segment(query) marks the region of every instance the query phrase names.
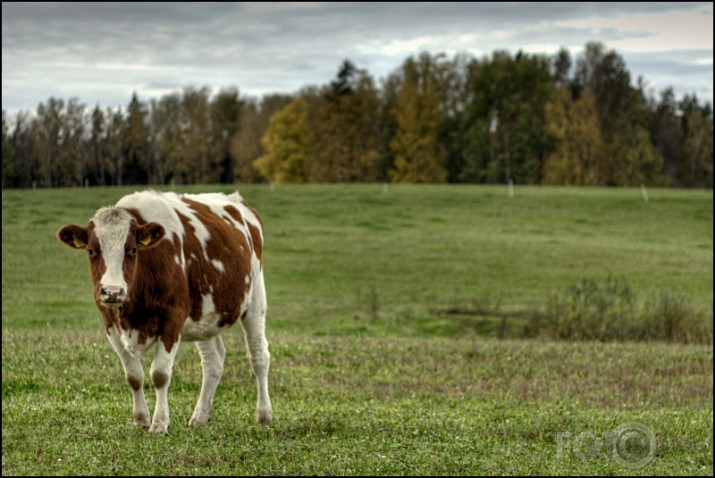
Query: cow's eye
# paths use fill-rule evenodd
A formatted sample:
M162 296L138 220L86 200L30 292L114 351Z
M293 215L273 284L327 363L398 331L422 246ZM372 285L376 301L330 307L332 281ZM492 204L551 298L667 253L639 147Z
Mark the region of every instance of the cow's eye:
M88 248L87 251L90 258L93 257L94 257L95 253L96 252L92 249Z
M137 248L136 247L132 247L132 248L128 250L129 255L134 256L135 256L137 252Z

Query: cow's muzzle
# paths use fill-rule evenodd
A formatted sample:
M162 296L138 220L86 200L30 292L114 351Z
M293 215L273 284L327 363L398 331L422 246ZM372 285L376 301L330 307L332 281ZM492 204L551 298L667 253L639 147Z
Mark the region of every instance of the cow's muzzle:
M126 298L126 292L124 288L116 286L103 286L100 290L99 301L101 304L110 307L117 307L122 305Z

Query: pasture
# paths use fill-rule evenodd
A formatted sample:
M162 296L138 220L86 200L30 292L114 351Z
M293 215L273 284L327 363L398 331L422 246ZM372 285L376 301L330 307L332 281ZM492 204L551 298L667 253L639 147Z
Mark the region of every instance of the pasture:
M264 219L266 282L269 306L267 331L272 357L270 380L275 422L267 427L254 426L255 394L240 327L225 334L228 356L211 423L200 429L186 426L200 389L200 363L193 345L181 345L169 393L172 421L167 437L154 437L131 427L131 396L118 359L105 338L92 297L86 256L60 245L54 234L64 223L84 224L95 211L137 188L114 188L2 191L2 274L3 474L584 474L712 474L713 396L713 345L642 342L610 343L523 339L532 312L541 310L548 299L587 278L602 281L611 276L624 278L642 301L653 301L663 290L683 293L712 319L713 275L713 192L653 189L646 204L638 189L516 187L512 198L505 187L365 185L239 186L239 191ZM631 440L631 454L614 452L611 432L633 422L644 425L658 443L651 449ZM233 191L229 186L184 187L176 192ZM151 409L153 388L144 384ZM631 466L650 452L642 466Z

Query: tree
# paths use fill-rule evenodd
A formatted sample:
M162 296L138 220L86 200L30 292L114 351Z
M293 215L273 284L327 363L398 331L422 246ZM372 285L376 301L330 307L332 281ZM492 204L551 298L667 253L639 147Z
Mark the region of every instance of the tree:
M14 186L17 179L17 173L15 152L7 133L8 133L6 114L5 109L2 112L2 189L5 189L6 184Z
M636 186L642 184L652 184L658 186L664 185L664 179L659 175L662 168L662 158L657 152L650 141L647 129L640 126L634 126L628 134L619 135L607 148L606 156L612 159L608 161L603 161L598 165L604 167L599 176L606 179L606 185L625 186Z
M553 57L498 51L479 60L468 55L422 54L408 58L378 86L368 72L347 59L341 62L333 79L322 86L307 86L296 95L268 95L261 98L242 98L235 86L212 95L210 88L189 88L143 103L134 92L126 109L88 109L75 98L64 100L52 97L38 105L36 112L21 112L3 120L3 187L31 187L76 186L87 180L92 184L138 184L291 181L339 182L368 181L497 183L512 180L522 183L625 185L654 184L712 188L712 106L699 104L694 94L677 101L671 87L662 92L659 101L646 97L642 77L632 86L630 73L619 54L593 41L574 59L564 47Z
M78 186L84 184L84 172L88 169L89 157L85 135L85 106L76 98L72 98L67 102L65 110L60 119L61 124L59 142L56 157L56 184L60 186Z
M39 120L28 112L21 112L15 116L15 126L11 138L11 143L14 150L18 187L34 187L37 185L42 186L44 157L40 153L38 143L41 140Z
M211 103L211 125L212 135L216 149L215 154L217 155L218 179L220 183L233 183L235 179L235 166L236 160L230 149L231 140L238 130L239 126L240 113L242 109L242 101L236 88L230 88L225 90L221 90Z
M124 183L124 174L125 153L124 149L125 140L125 119L124 115L120 109L111 110L107 109L105 115L107 120L104 138L105 149L105 173L107 176L109 184L122 186Z
M704 108L692 107L688 104L689 99L687 95L683 102L683 120L685 132L682 151L682 161L678 172L681 182L688 187L713 187L713 117L708 105Z
M52 187L57 185L56 170L56 163L58 154L61 130L62 128L62 114L64 107L64 101L53 97L48 99L47 104L40 103L38 106L35 120L37 125L36 135L32 153L38 157L40 170L38 173L39 184L46 187Z
M552 59L552 75L554 83L559 86L568 85L570 82L570 75L572 67L573 66L570 54L568 50L562 47L559 50Z
M552 146L552 140L546 128L546 105L552 94L553 88L548 59L541 56L531 56L518 52L513 59L508 52L495 51L490 62L487 58L471 68L472 78L470 82L471 99L462 116L459 143L464 166L460 179L465 181L504 182L511 179L518 182L535 183L540 182L543 163Z
M209 88L205 87L198 90L186 87L181 98L181 108L180 125L181 137L176 148L177 161L175 175L177 182L190 184L211 183L218 182L219 176L216 164L220 161L215 153L217 147L212 141L210 126Z
M150 143L154 165L160 183L176 181L177 175L178 153L183 136L182 129L183 124L182 107L182 101L178 93L172 93L150 102L149 120L150 128Z
M134 93L128 107L126 122L123 134L123 151L125 158L123 164L122 179L124 184L152 184L160 182L157 177L157 171L152 168L149 147L149 134L147 122L148 113L145 104L138 100L138 95Z
M265 179L254 166L254 161L266 154L266 150L261 140L266 132L271 117L277 112L284 109L292 100L290 95L265 95L260 101L256 99L250 99L242 102L238 120L239 124L236 132L231 139L229 148L232 155L235 159L234 178L240 182L257 182Z
M106 185L105 164L105 143L104 139L105 131L105 114L97 104L92 113L90 139L89 147L90 151L90 160L87 167L86 175L89 179L91 184L96 185Z
M306 88L301 95L309 105L311 127L315 136L314 159L310 173L310 181L328 182L377 181L382 177L379 162L380 106L379 93L371 77L363 70L359 70L347 59L342 65L335 80L327 87L320 90Z
M255 160L254 165L262 175L272 182L283 183L287 182L302 183L308 180L314 146L314 137L309 125L308 106L305 100L297 97L282 110L276 113L271 117L268 128L262 139L266 151L265 155Z
M649 128L651 141L659 154L663 157L664 163L663 169L666 175L671 178L672 184L682 186L682 178L679 177L678 172L682 159L684 135L683 127L673 89L667 88L661 92L661 98L651 115Z
M397 129L389 145L395 156L394 169L389 172L393 182L444 182L448 178L445 166L447 151L439 141L440 114L436 92L435 61L428 53L423 53L416 59L409 57L402 66L402 81L395 106L391 112L396 121Z
M638 185L643 183L662 184L664 180L660 174L662 167L662 158L654 148L650 140L648 125L649 115L642 90L637 90L631 87L629 73L622 58L614 51L606 52L602 43L587 43L584 53L577 61L576 81L579 86L579 90L587 88L593 93L598 110L600 128L604 143L604 153L600 158L597 170L598 184L615 186Z
M593 94L598 105L599 120L607 141L610 141L611 137L623 130L624 124L629 123L632 118L631 112L637 107L637 98L630 84L630 75L622 57L612 50L607 52L603 43L590 42L586 44L584 52L577 61L576 81L581 88L588 87Z
M604 145L600 128L595 100L589 89L584 89L578 99L574 101L569 86L562 86L557 89L553 98L547 106L547 120L550 134L555 138L555 149L548 155L544 167L544 174L543 183L548 184L571 185L591 185L598 184L597 167L604 153Z
M359 72L357 68L349 59L345 59L341 65L336 79L330 83L331 91L331 95L335 98L353 93L353 87L355 79Z

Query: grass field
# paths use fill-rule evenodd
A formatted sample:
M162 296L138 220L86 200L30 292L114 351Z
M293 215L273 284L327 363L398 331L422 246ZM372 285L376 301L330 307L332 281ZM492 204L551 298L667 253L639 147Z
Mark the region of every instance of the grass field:
M213 422L201 429L186 426L201 385L198 352L186 344L180 349L169 394L172 422L168 436L154 437L131 427L131 396L117 357L103 336L101 320L93 304L86 257L61 245L53 235L64 223L84 224L97 208L114 202L135 188L2 191L2 269L3 475L40 474L712 474L713 396L713 346L654 343L559 342L519 338L529 311L540 310L552 294L562 292L585 278L623 277L643 301L654 300L662 290L685 292L695 306L713 310L713 192L652 189L645 204L638 189L517 187L512 198L503 187L342 185L241 186L241 194L261 213L265 226L266 279L269 303L268 334L273 359L270 378L275 420L269 427L254 426L255 391L239 329L227 332L228 364L217 393ZM630 440L631 454L613 452L611 432L639 423L658 444L649 448ZM232 189L212 186L181 189L191 192ZM145 391L152 406L153 389L147 383Z

